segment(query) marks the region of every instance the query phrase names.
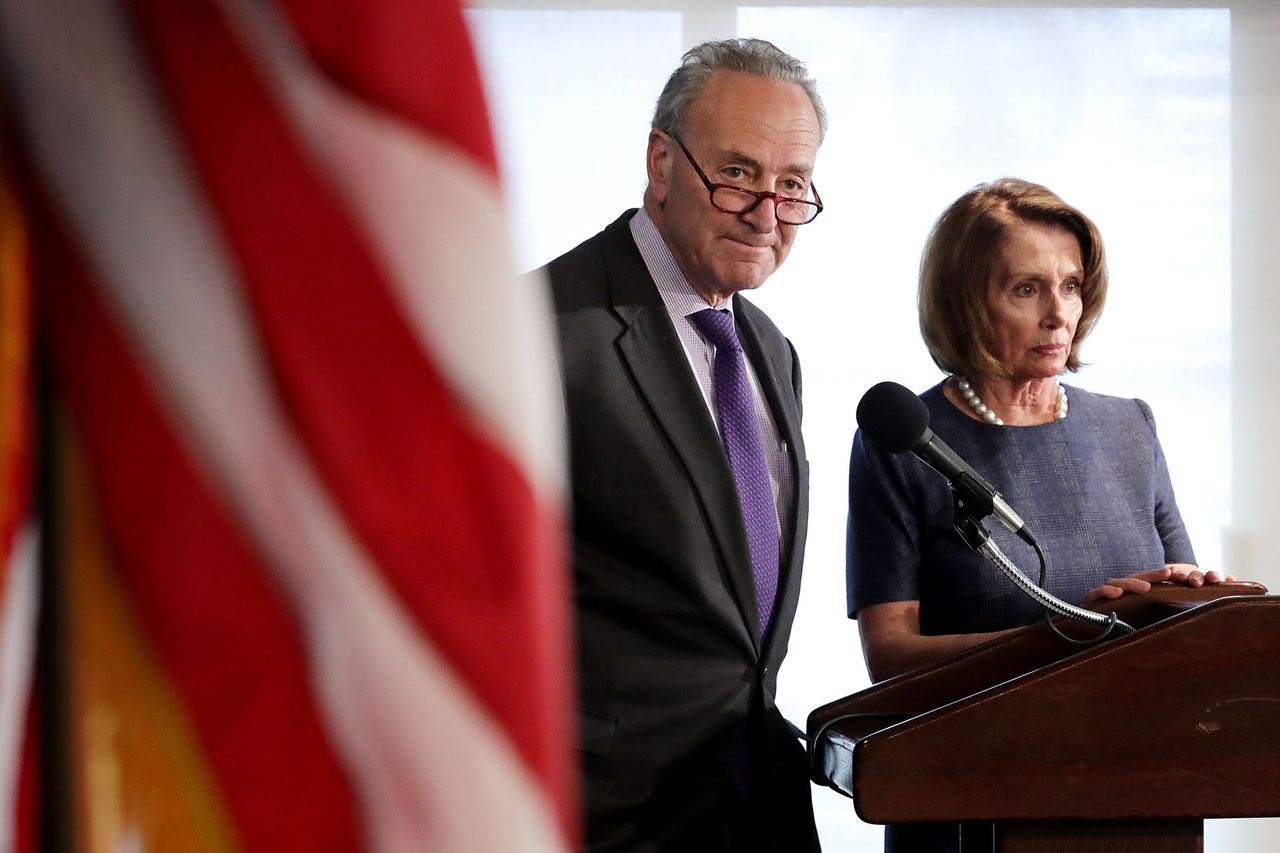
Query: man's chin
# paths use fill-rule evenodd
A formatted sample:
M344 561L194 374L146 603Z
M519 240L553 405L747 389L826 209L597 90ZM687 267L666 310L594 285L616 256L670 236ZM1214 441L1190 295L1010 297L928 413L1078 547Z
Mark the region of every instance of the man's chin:
M772 274L774 270L774 265L765 266L760 264L754 263L750 264L735 264L722 279L727 284L726 289L735 292L740 291L753 290L762 286Z

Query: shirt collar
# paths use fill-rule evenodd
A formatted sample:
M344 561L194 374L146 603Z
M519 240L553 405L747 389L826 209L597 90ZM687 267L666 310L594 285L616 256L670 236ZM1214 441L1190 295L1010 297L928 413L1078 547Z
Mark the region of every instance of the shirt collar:
M629 222L632 235L649 272L669 313L675 316L686 317L711 307L686 279L653 221L642 206ZM733 312L733 299L726 299L718 308Z

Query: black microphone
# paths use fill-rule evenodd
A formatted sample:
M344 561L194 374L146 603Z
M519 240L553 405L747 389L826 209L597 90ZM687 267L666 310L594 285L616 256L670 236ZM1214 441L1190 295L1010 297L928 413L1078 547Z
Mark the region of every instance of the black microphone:
M947 479L971 509L979 511L982 516L994 514L1002 524L1029 544L1035 546L1034 538L1019 515L1007 504L996 489L957 455L929 427L929 412L923 401L905 386L886 380L875 385L864 394L858 405L856 415L858 425L866 437L882 448L894 453L910 451Z

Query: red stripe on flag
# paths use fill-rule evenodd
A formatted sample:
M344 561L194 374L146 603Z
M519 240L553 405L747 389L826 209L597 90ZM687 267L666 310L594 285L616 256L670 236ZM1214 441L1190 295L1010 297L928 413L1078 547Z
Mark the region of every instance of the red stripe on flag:
M47 208L40 204L33 246L34 270L40 286L39 319L48 338L57 380L85 446L109 546L142 628L191 719L243 842L252 850L356 850L362 846L351 791L318 716L297 625L265 571L187 456L93 289L75 248L62 236Z
M465 150L494 176L498 170L485 105L485 96L459 3L454 0L381 0L373 4L347 0L281 0L315 64L340 87Z
M33 322L31 316L31 284L26 242L28 235L9 176L13 155L0 144L0 309L0 583L6 578L9 559L20 531L28 522L31 511L32 442L32 388ZM0 128L1 135L9 125L3 124Z
M566 833L575 825L568 710L567 595L555 512L540 507L527 481L511 461L473 434L463 413L407 325L374 258L332 190L317 173L224 23L213 20L207 4L140 0L135 4L141 30L193 159L244 280L281 397L334 499L406 607L509 733L516 747L556 803ZM432 78L433 65L401 59L399 77L424 89L449 89L453 80ZM441 9L405 5L398 27L430 34ZM457 102L457 110L479 112L480 104Z
M39 782L39 759L38 746L42 732L40 724L40 693L34 689L29 698L25 714L25 723L17 783L16 812L14 816L14 853L35 853L39 848L38 816L41 806Z
M9 431L9 435L0 435L0 490L5 494L0 499L0 582L7 576L7 563L23 526L28 523L32 509L30 504L32 467L31 398L29 364L16 365L17 374L13 388L4 389L0 396L0 402L7 410L1 415L6 423L0 425L0 433ZM22 345L30 345L30 336L23 333ZM14 444L9 447L2 446L4 439ZM0 329L5 333L11 329Z

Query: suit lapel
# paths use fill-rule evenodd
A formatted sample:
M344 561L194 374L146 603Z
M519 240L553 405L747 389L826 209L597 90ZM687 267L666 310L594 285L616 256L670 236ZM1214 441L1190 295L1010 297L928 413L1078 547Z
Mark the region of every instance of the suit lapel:
M737 492L720 437L666 310L625 224L609 256L609 276L614 308L626 327L618 341L618 351L640 391L680 459L705 509L711 532L722 555L728 585L758 653L761 648L750 555Z

